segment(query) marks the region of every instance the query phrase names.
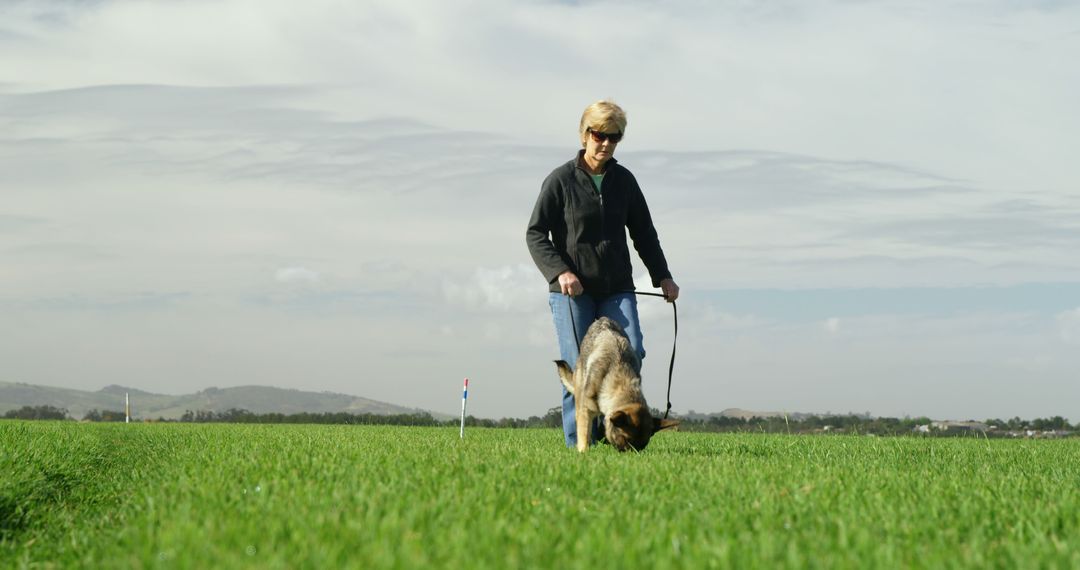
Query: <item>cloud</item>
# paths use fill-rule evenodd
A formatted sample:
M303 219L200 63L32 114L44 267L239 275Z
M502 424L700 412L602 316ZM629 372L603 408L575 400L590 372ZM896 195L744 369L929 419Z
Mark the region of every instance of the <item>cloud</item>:
M310 1L301 10L285 0L226 0L218 2L18 2L0 8L8 33L0 64L29 91L113 84L168 84L194 86L280 85L320 87L305 97L308 109L323 108L339 117L408 116L459 131L508 124L527 141L548 145L572 140L576 114L592 98L613 95L631 109L631 131L623 150L650 148L687 152L736 148L776 150L797 154L913 165L911 170L944 172L940 179L1038 189L1068 190L1074 180L1067 149L1075 148L1076 115L1069 111L1079 89L1075 76L1060 73L1061 60L1075 45L1076 3L1059 3L1054 10L1031 9L1028 4L943 2L912 11L884 3L815 2L808 4L701 3L692 0L636 5L634 10L611 11L607 2L505 2L482 0L452 9L435 0L403 3ZM607 48L598 54L591 40L591 21L608 22ZM682 128L688 108L705 128ZM1000 145L999 140L1027 141L1034 144ZM168 30L152 23L170 21ZM394 62L379 55L394 52Z
M8 233L12 233L35 226L36 225L46 223L46 219L39 217L8 215L0 214L0 232Z
M275 273L275 280L280 283L314 284L320 282L320 274L312 270L302 267L288 267L278 269Z
M1007 240L1015 247L1040 248L1050 247L1073 248L1080 246L1080 226L1071 213L1065 213L1049 207L1036 208L1028 202L1021 210L994 215L988 211L1006 209L1005 205L991 204L983 206L983 211L968 209L963 213L935 218L911 219L899 222L864 223L861 227L855 225L842 239L889 239L911 244L973 250L987 249L996 250Z
M9 253L44 251L67 243L115 257L119 267L135 262L153 265L163 251L205 261L229 255L264 256L271 247L292 263L318 250L320 267L337 275L352 273L361 289L380 288L358 267L389 258L411 277L429 273L456 284L448 288L489 308L513 305L504 292L464 293L462 266L511 267L527 258L521 232L543 176L569 156L568 148L519 145L501 134L450 130L403 117L350 121L304 108L311 87L190 88L143 86L117 86L0 96L0 157L11 166L2 188L16 216L0 219L0 231L19 233ZM1075 250L1080 203L1030 191L1006 196L924 169L879 161L844 161L772 151L636 152L619 153L645 190L674 274L687 291L737 287L772 287L793 281L802 287L949 286L1080 280ZM84 213L68 209L74 187L87 204ZM543 287L527 276L509 285ZM247 268L222 262L220 275ZM508 279L496 273L482 280Z
M949 197L974 191L962 183L936 174L885 162L831 160L823 157L780 152L730 150L705 152L627 152L622 155L633 161L638 179L671 178L666 194L675 207L692 207L703 199L715 199L717 192L722 192L728 209L741 212L772 211L797 211L808 206L841 204L846 208L865 206L885 199L906 205L931 196Z
M534 312L539 300L545 297L546 288L543 284L543 278L535 267L523 263L519 264L489 268L477 268L470 278L444 281L443 288L447 301L454 304L463 303L469 307L502 312Z
M12 255L20 257L24 260L40 261L50 259L80 262L80 261L117 259L117 255L104 250L99 246L86 243L56 243L43 242L24 245L11 248L6 252Z
M846 325L849 318L883 314L922 317L933 315L984 314L993 313L1054 315L1074 302L1080 294L1080 283L1042 283L1006 286L958 287L881 287L742 289L718 289L692 292L696 302L724 306L728 311L754 315L777 322L822 324L836 318Z
M14 304L18 309L51 314L77 314L90 312L105 313L125 313L134 314L156 312L165 309L177 309L193 300L192 294L188 292L152 292L143 291L117 294L99 294L89 295L74 292L66 296L50 297L39 297Z
M838 333L840 329L840 318L833 317L828 319L823 323L822 327L827 333L834 334Z
M1057 315L1056 319L1058 326L1061 339L1065 342L1071 344L1080 344L1080 308L1075 309L1063 312Z

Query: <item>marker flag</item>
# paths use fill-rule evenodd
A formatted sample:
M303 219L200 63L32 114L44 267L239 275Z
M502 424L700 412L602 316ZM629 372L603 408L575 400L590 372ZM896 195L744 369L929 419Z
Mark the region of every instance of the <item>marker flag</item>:
M461 419L460 430L460 438L463 438L464 434L464 425L465 421L466 407L468 387L468 380L467 376L464 380L463 394L462 399Z

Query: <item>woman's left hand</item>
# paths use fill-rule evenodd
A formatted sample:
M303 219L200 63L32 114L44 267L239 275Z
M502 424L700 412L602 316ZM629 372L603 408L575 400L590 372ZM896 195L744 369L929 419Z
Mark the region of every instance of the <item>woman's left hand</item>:
M673 279L667 278L660 282L660 287L665 298L669 303L673 302L678 298L680 289Z

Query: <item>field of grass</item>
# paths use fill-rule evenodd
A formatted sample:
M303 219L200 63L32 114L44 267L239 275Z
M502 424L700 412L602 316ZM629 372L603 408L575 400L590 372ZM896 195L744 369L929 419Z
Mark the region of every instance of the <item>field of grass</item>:
M461 442L456 429L358 426L106 424L0 421L0 567L323 568L777 568L1080 568L1080 440L1026 441L663 433L641 454L620 454L604 445L583 456L563 448L557 430L471 430Z

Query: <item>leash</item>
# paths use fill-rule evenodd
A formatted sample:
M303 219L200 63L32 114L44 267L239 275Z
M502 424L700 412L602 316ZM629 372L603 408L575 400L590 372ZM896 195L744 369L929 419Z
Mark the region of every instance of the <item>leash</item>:
M676 350L678 329L677 309L675 301L672 301L674 327L673 344L669 366L666 407L663 418L667 420L672 406L670 398ZM569 295L566 295L570 318L573 330L578 346L580 358L580 349L581 341L576 326L576 322L573 315L573 308ZM655 297L666 298L663 294L650 292L628 291L621 291L621 293L632 293L639 296L651 296Z

